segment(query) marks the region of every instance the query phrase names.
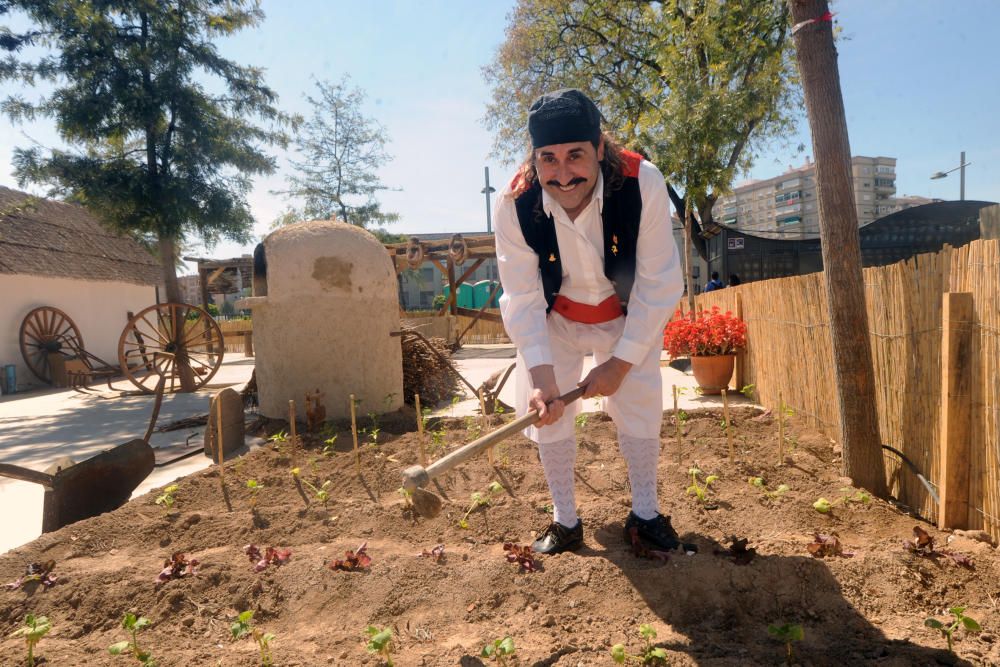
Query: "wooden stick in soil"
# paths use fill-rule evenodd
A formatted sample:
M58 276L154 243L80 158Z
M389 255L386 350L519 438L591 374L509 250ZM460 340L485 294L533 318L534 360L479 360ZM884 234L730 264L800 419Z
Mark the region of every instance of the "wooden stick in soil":
M779 393L779 431L778 454L778 466L783 465L784 424L784 404L781 391Z
M483 391L481 388L477 393L481 410L481 416L482 432L484 433L488 431L487 417L485 409L485 401ZM495 466L494 451L494 447L489 447L487 450L488 463L491 468Z
M735 461L735 454L731 429L728 399L728 393L727 389L722 389L725 426L730 462Z
M358 440L356 420L355 394L350 394L350 408L353 445L355 455L357 474L361 477L361 470L360 455L358 447Z
M682 436L678 406L678 391L676 385L672 385L674 419L676 428L677 450L677 460L679 469L682 463Z
M417 417L418 442L419 454L420 465L427 468L427 458L424 437L423 421L419 394L414 394Z
M289 400L288 404L289 406L289 422L291 446L294 453L297 446L296 415L295 400Z
M220 489L227 507L227 511L231 512L232 510L225 482L224 474L223 437L222 409L221 400L217 395L215 400L216 406L216 420L215 445L219 470ZM211 398L210 400L210 412L211 410Z

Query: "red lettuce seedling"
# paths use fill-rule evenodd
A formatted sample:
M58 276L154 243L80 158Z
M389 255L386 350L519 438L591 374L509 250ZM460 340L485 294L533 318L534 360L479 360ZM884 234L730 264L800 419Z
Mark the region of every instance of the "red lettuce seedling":
M420 557L433 558L435 562L442 562L444 555L444 544L438 544L430 550L425 549L415 556Z
M15 590L19 589L25 584L29 582L36 581L47 587L53 585L57 581L57 577L51 573L55 566L55 560L50 560L42 563L30 563L26 569L25 575L12 582L4 585L10 590Z
M192 558L189 559L183 552L176 552L170 558L165 559L163 568L156 578L155 582L157 586L161 585L173 579L179 579L187 575L195 575L199 564L199 560Z
M364 569L369 567L371 563L371 558L366 552L367 542L363 542L354 552L349 550L345 552L345 557L343 560L339 559L334 560L327 565L332 570L354 571Z
M638 533L638 528L633 526L629 528L629 535L631 546L633 553L636 557L665 562L669 561L669 555L666 551L650 549L643 543Z
M266 569L271 564L278 566L284 564L289 560L292 553L290 549L283 549L271 546L266 548L264 554L262 555L259 548L253 544L249 544L244 547L244 552L248 557L251 563L254 563L254 572L260 572Z
M522 546L508 542L503 545L503 548L506 553L506 561L513 563L517 563L520 567L520 571L527 572L534 572L538 569L530 546L526 545Z
M821 558L825 556L834 556L853 557L854 553L842 550L844 549L838 537L834 534L829 535L816 532L814 536L816 540L806 546L812 557Z
M918 556L934 559L936 559L942 556L946 557L956 565L970 569L974 569L974 564L972 560L968 555L948 550L940 550L936 551L934 548L934 539L923 529L919 526L914 526L913 531L915 537L911 540L904 540L903 544L906 549Z

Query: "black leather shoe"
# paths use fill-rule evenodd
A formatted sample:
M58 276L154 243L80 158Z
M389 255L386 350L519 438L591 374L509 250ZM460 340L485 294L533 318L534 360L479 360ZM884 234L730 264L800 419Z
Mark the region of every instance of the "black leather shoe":
M546 554L556 554L566 551L574 551L583 545L583 535L582 520L578 520L577 524L572 529L555 522L551 523L537 540L532 543L532 550L537 553Z
M625 522L624 529L624 538L627 544L631 544L631 529L636 528L639 538L657 549L665 551L677 549L683 545L684 551L697 551L697 547L692 544L682 544L668 517L658 514L651 520L642 520L631 511Z

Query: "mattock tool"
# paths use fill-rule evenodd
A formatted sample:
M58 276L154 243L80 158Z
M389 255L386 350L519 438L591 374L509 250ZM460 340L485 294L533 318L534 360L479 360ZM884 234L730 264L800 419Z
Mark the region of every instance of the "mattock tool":
M523 429L536 423L538 416L537 410L530 410L523 416L461 447L432 463L426 468L416 464L405 469L402 474L402 487L412 494L411 498L415 509L420 515L431 518L437 516L441 509L441 500L437 495L424 489L431 481ZM565 404L569 404L582 396L585 388L579 387L549 402L561 401Z

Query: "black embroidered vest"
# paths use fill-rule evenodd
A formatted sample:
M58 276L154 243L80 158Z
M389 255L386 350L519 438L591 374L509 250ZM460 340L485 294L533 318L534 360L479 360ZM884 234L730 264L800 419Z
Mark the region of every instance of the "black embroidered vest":
M642 206L638 177L639 165L643 157L629 151L622 151L622 168L624 179L622 187L604 198L602 212L604 248L604 274L611 282L622 305L626 307L634 281L636 265L636 253ZM553 217L545 215L541 206L542 189L537 180L518 194L518 181L523 177L519 174L514 181L515 206L520 227L526 242L537 253L548 313L551 309L562 282L562 267Z

